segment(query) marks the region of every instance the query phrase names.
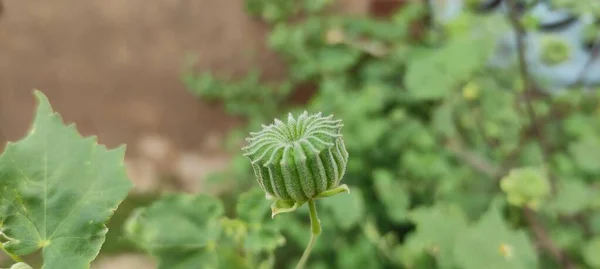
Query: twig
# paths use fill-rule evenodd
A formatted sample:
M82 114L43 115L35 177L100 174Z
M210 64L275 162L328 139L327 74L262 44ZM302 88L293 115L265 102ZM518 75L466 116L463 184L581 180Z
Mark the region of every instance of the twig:
M506 0L509 7L509 20L514 30L517 43L517 49L519 65L519 69L524 86L524 99L526 103L527 113L531 121L532 127L541 143L542 151L542 157L545 164L549 152L541 128L539 128L537 118L532 104L531 95L537 89L531 79L529 72L528 64L525 57L526 50L524 41L525 29L520 23L516 0ZM543 225L538 220L534 211L525 207L523 212L529 227L535 236L538 244L550 254L555 260L559 264L566 269L571 269L575 268L573 263L570 259L567 254L555 245L550 238ZM555 181L551 179L552 189L555 190Z
M517 8L517 4L515 0L507 0L510 9L509 18L511 24L514 30L517 43L517 50L520 76L523 81L524 91L523 98L525 101L527 113L531 121L536 134L541 141L544 158L547 156L547 151L545 145L544 137L540 128L539 129L537 118L532 103L531 96L537 89L537 88L531 79L529 72L529 67L525 57L525 53L526 51L524 38L525 34L525 28L521 25Z
M563 268L568 269L572 269L576 268L574 264L564 252L553 243L548 234L543 226L538 220L536 216L535 212L528 208L524 208L523 211L526 220L530 228L535 236L540 247L546 250Z
M450 151L455 154L457 158L468 164L474 169L490 177L494 178L498 178L501 174L501 169L493 164L489 161L483 157L476 154L472 152L466 151L455 141L450 141L446 147Z
M546 138L540 125L533 107L532 95L538 91L539 89L532 80L529 71L529 67L525 56L526 50L524 38L525 34L525 30L523 26L520 22L516 0L507 0L507 2L509 9L508 17L514 31L517 44L517 50L520 74L523 81L524 90L523 94L523 98L525 102L527 114L531 122L531 127L537 138L539 140L542 152L542 161L544 165L547 163L547 159L550 153ZM556 180L554 177L550 177L550 182L552 193L556 193ZM525 141L525 137L521 137L521 144Z
M584 66L580 73L579 73L577 78L573 84L570 86L576 86L581 84L582 83L585 76L589 70L595 59L599 57L600 55L600 38L598 38L594 43L594 44L591 49L590 56Z

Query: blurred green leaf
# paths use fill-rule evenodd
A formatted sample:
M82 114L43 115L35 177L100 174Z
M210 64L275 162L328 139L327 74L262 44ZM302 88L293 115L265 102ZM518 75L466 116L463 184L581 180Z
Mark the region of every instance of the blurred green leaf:
M407 239L406 243L402 246L401 259L414 260L416 255L423 253L428 253L436 258L441 268L452 268L455 263L453 255L455 241L464 234L464 232L467 227L467 221L465 216L459 207L453 205L443 204L437 204L433 207L423 207L413 210L410 214L410 219L416 224L416 232L412 233ZM409 263L405 266L411 266Z
M422 59L410 63L406 75L406 87L413 97L419 100L434 100L441 99L449 95L460 83L464 82L468 79L485 64L493 48L492 38L482 38L476 39L469 37L454 39L444 47L431 53Z
M265 216L267 216L270 208L269 206L270 202L266 199L266 195L264 191L257 187L255 187L243 193L239 196L238 201L236 207L237 216L243 220L252 223L256 222L260 222L265 219Z
M593 268L600 268L600 238L596 237L589 241L585 246L583 252L584 258L587 264Z
M165 268L174 269L189 269L196 268L200 263L205 268L220 268L216 245L221 232L221 227L218 219L223 213L223 207L219 200L205 195L194 196L185 194L169 194L146 208L141 208L128 220L125 229L126 235L143 249L147 251L157 259L159 269Z
M40 251L43 259L45 269L86 269L96 257L104 242L107 229L105 225L121 202L125 199L133 184L128 178L123 164L125 153L125 146L109 151L105 146L97 144L97 137L84 138L76 129L74 125L65 125L60 115L54 111L47 97L41 91L34 91L37 102L37 109L34 121L26 136L17 142L7 144L0 158L0 234L2 238L2 248L12 255L29 255Z
M592 173L596 174L600 173L600 141L595 138L587 137L582 140L577 141L569 145L569 151L580 169L588 173Z
M245 239L244 248L250 251L255 252L265 251L270 252L274 251L277 248L284 245L286 241L282 234L280 232L278 228L272 225L262 225L259 224L255 225L251 225L247 238Z
M592 194L588 186L583 181L574 178L570 179L563 179L558 182L557 190L557 194L552 203L552 208L561 214L570 215L576 214L581 211L586 209L590 206Z
M337 224L342 230L347 230L352 228L362 221L365 214L365 207L362 193L358 187L349 193L343 193L330 197L326 199L318 200L319 203L331 213Z
M408 208L410 204L409 194L405 189L398 181L394 180L394 176L391 172L384 170L374 170L373 175L375 190L379 197L386 207L386 211L391 220L399 223L407 220L408 214Z
M496 269L504 269L508 268L521 269L537 268L537 255L526 233L522 231L512 231L504 222L500 209L493 204L488 211L481 218L477 223L460 236L457 237L454 247L454 253L457 264L460 268L469 269L479 269L483 268Z

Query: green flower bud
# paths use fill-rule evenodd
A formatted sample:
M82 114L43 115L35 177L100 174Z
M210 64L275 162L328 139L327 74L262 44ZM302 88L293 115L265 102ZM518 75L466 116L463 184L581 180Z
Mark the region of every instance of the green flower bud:
M547 37L542 40L542 53L541 58L543 62L549 65L556 65L561 63L569 59L571 52L569 46L567 42L557 37Z
M322 117L321 113L310 115L305 112L295 119L290 113L286 122L275 119L273 124L263 127L261 131L253 133L246 139L249 143L243 150L245 156L250 159L259 186L272 198L276 200L272 205L273 213L293 211L298 206L309 200L335 194L347 190L347 186L338 186L346 170L348 155L340 132L343 125L340 120L333 120L332 116Z
M525 206L535 210L539 208L541 202L550 195L551 189L549 180L544 172L538 168L530 167L526 167L524 168L514 169L510 171L508 175L503 178L500 183L501 189L506 193L508 202L513 205L521 207Z

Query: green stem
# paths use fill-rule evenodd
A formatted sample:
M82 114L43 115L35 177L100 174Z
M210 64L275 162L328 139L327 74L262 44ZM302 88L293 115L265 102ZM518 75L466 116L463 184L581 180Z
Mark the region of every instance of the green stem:
M13 254L6 250L2 244L0 242L0 249L7 255L11 257L14 261L18 263L19 262L23 262L23 260L18 256Z
M310 212L311 230L311 235L310 240L302 256L295 269L303 269L309 257L316 242L317 238L321 232L320 220L318 219L316 207L314 200L310 199L308 202Z

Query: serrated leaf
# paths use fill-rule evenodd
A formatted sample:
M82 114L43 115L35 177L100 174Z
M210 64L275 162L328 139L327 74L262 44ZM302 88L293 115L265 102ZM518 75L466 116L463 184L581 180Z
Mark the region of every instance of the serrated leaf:
M8 144L0 159L0 213L1 229L8 239L3 245L11 253L17 255L29 255L41 249L45 269L69 269L89 268L91 262L97 255L104 241L107 230L105 224L133 186L128 179L123 164L125 147L109 150L98 144L95 137L83 138L77 131L74 125L65 126L60 116L54 112L47 98L39 91L35 91L38 104L34 122L27 136L18 142Z
M264 219L269 210L269 201L265 197L265 192L258 188L253 188L239 195L238 201L236 207L237 217L245 221L250 222L259 222Z
M408 208L410 204L409 193L401 186L399 182L394 181L393 174L385 170L378 170L374 172L374 186L378 196L384 204L387 213L391 220L395 222L402 222L406 220L408 216Z
M205 195L194 196L186 194L169 194L146 208L139 209L126 221L125 232L129 238L151 254L157 259L159 269L196 269L200 264L204 268L219 268L219 261L215 246L222 230L218 219L223 213L224 209L220 201L212 197Z
M522 231L516 231L510 230L504 222L500 210L496 205L492 205L489 209L474 226L470 227L467 231L457 238L454 248L455 260L459 268L470 269L479 269L483 268L496 269L504 269L508 268L523 269L537 268L537 258L536 253L526 233Z

